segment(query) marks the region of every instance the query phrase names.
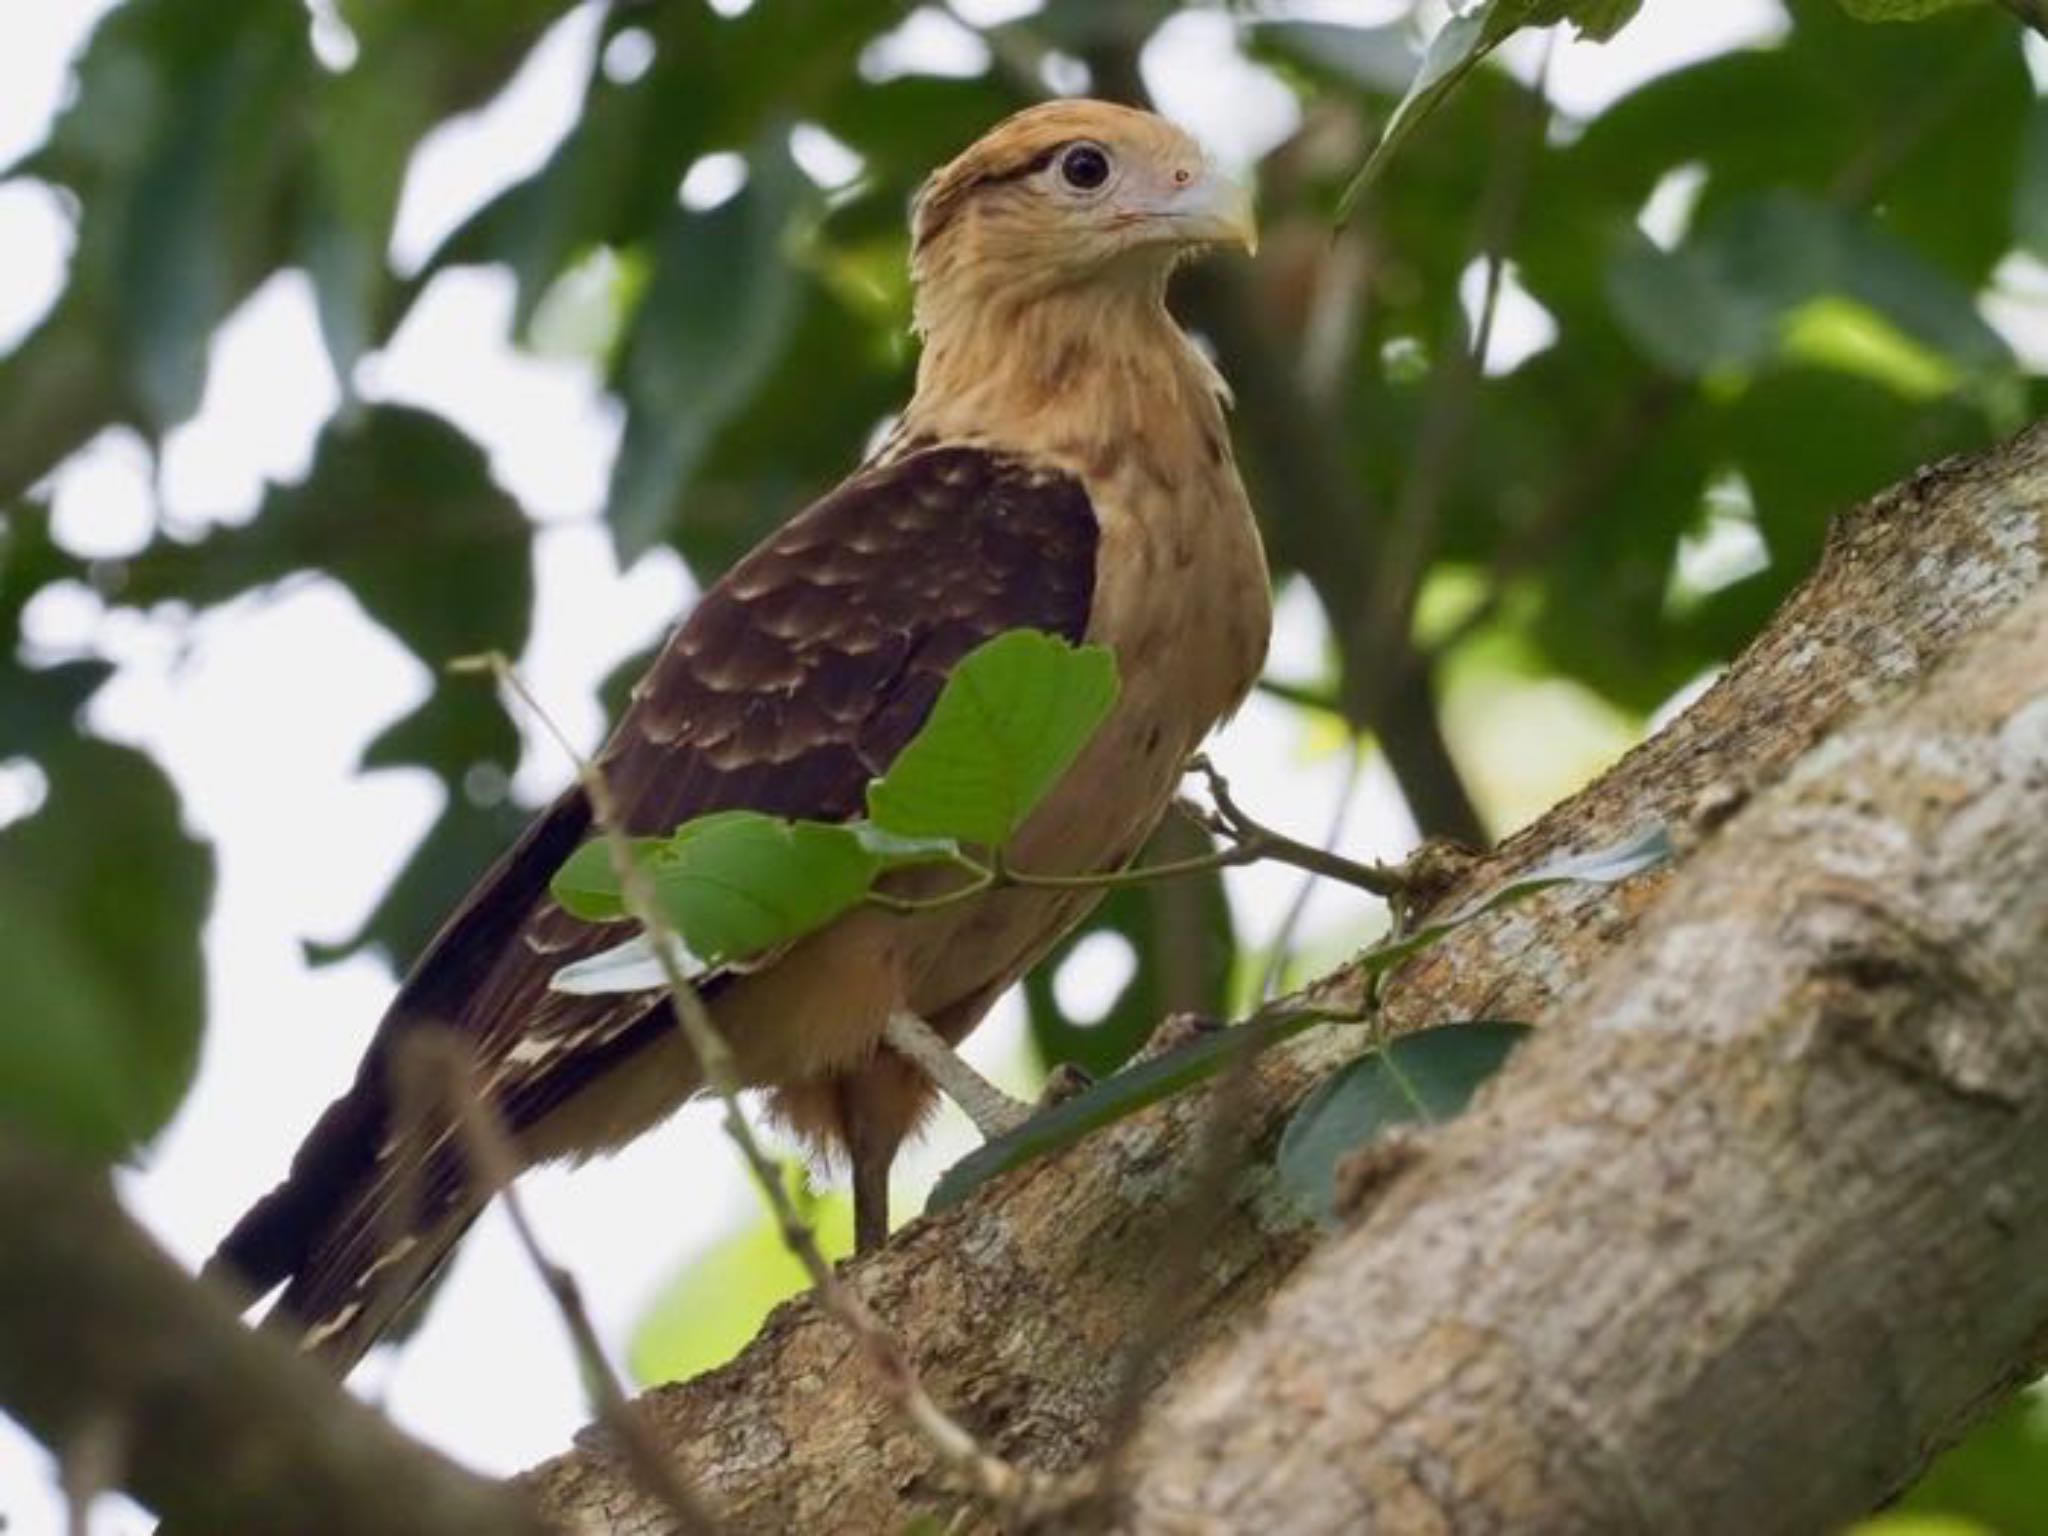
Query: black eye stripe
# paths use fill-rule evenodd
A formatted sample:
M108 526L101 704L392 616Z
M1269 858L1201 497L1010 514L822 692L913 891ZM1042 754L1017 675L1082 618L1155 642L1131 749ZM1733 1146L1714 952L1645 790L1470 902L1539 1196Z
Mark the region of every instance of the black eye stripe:
M1030 160L1006 170L991 172L977 179L976 186L997 185L1025 179L1046 169L1070 145L1070 141L1054 145L1042 151Z

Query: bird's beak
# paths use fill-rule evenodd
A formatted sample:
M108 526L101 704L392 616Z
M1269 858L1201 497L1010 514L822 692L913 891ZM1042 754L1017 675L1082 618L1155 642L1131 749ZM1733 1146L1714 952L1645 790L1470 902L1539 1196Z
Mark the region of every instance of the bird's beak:
M1168 216L1176 238L1191 244L1212 244L1240 246L1249 254L1256 254L1258 237L1251 186L1206 166L1185 186L1168 195L1160 211Z

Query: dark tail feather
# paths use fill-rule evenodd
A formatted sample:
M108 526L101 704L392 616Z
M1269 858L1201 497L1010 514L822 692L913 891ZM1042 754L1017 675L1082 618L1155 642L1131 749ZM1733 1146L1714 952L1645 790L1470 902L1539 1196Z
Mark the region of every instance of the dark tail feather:
M201 1272L253 1303L282 1284L284 1290L262 1323L344 1377L435 1279L480 1210L451 1147L405 1170L378 1155L389 1148L384 1100L366 1062L364 1078L324 1113L281 1184L257 1202L232 1228Z

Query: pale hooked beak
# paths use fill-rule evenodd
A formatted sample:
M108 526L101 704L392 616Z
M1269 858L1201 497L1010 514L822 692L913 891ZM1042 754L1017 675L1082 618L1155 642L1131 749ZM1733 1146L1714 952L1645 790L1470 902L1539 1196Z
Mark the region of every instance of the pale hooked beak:
M1251 186L1206 165L1184 186L1171 192L1157 211L1169 219L1176 238L1189 243L1241 246L1249 254L1256 255L1258 239Z

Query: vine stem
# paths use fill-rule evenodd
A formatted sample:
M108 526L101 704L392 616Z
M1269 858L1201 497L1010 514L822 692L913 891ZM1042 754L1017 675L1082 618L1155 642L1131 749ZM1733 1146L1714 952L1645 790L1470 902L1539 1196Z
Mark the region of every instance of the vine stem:
M1262 862L1279 862L1358 888L1384 899L1397 900L1409 890L1410 881L1404 866L1359 862L1289 836L1256 820L1237 803L1225 778L1204 755L1189 759L1188 771L1203 774L1215 807L1213 812L1183 799L1175 803L1184 815L1231 845L1213 853L1133 868L1069 875L1043 874L1017 870L998 852L986 863L958 851L947 861L970 875L964 884L928 897L902 897L880 892L868 892L867 902L904 915L952 906L994 889L1113 890Z
M783 1243L802 1266L822 1306L848 1330L883 1394L944 1466L973 1493L1025 1525L1045 1512L1064 1507L1085 1492L1075 1480L1022 1468L986 1450L967 1429L933 1399L902 1345L824 1257L786 1184L780 1167L763 1149L740 1105L741 1079L728 1044L676 957L683 947L660 906L653 884L637 858L603 771L579 751L537 701L504 654L493 652L451 663L451 671L488 674L532 713L572 762L610 856L627 913L650 935L678 1024L723 1112L722 1127L738 1150L776 1222Z

